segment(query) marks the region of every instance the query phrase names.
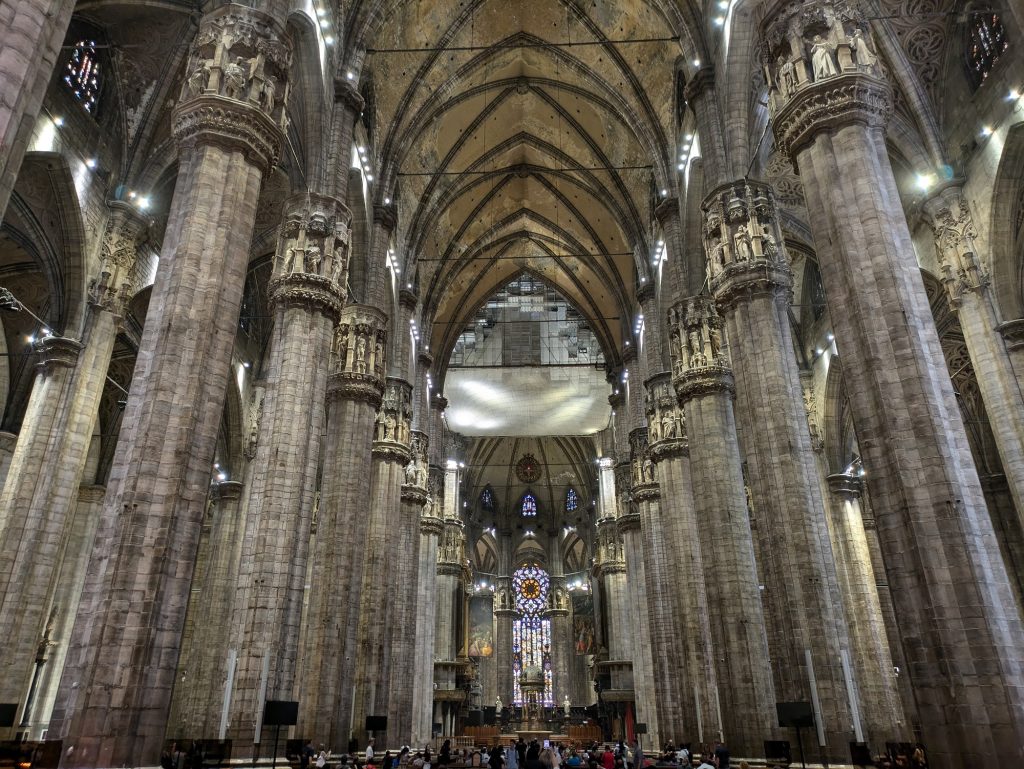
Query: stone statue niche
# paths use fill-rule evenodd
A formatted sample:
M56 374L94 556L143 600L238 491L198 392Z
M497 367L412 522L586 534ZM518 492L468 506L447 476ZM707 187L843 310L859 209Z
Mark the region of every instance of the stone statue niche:
M227 13L215 19L201 29L196 39L189 61L183 90L182 99L187 100L204 96L218 96L246 103L258 108L279 125L283 125L288 86L287 74L290 66L290 53L283 43L267 36L266 32L256 28L256 21L243 13Z
M347 281L349 229L345 221L339 218L325 206L321 206L314 196L306 195L304 201L285 215L282 235L275 258L274 277L279 278L299 273L321 277L331 281L342 292Z
M806 85L825 81L843 74L861 72L876 76L881 76L879 59L869 25L846 3L824 4L811 0L790 6L771 21L765 31L761 52L766 81L769 85L769 105L773 114Z
M760 182L750 181L727 186L702 205L705 221L703 231L708 281L712 282L734 265L741 266L762 261L781 263L786 261L772 192L768 186Z

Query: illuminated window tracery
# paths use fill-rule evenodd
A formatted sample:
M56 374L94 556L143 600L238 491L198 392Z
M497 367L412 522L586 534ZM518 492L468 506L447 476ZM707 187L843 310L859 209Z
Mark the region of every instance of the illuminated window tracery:
M527 517L535 517L537 514L537 502L535 497L532 493L528 492L522 497L521 512L522 516Z
M550 583L547 572L535 563L519 568L512 576L517 610L522 616L513 622L513 700L516 705L523 706L523 696L520 681L523 671L532 668L541 670L544 681L544 706L554 706L553 684L550 655L551 641L551 621L541 616L546 607Z
M578 506L578 496L576 490L570 487L567 492L566 495L565 509L567 513L575 512Z
M989 75L999 57L1008 47L1004 26L998 14L987 12L971 14L970 19L967 47L967 64L974 88L979 87Z
M75 46L66 67L64 81L75 97L86 110L94 115L101 83L101 71L95 41L91 40L81 40Z

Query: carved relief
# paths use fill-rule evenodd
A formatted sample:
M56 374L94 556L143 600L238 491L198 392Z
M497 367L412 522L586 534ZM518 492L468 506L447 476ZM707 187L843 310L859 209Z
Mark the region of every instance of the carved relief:
M724 337L723 321L711 297L701 294L678 303L669 310L670 353L672 360L672 380L678 398L683 402L694 395L719 390L732 392L734 388L729 359L728 347Z
M924 213L933 231L937 256L941 272L941 279L951 307L955 312L962 303L964 295L969 292L980 292L990 284L990 278L978 258L975 243L977 233L968 204L958 188L950 187L924 204Z
M263 413L264 399L264 388L255 388L249 411L248 430L243 454L251 461L255 458L258 444L260 426Z
M91 302L117 313L122 312L132 293L135 268L138 250L142 237L149 225L149 221L140 216L131 205L112 200L109 204L109 214L100 243L100 275L90 281L89 292Z

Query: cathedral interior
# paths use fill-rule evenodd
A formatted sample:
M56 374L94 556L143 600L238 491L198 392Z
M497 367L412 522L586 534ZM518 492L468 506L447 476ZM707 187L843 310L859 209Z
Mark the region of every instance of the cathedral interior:
M296 738L341 751L374 737L378 750L542 735L555 741L726 744L734 757L761 763L783 741L803 740L810 762L850 765L855 746L922 745L934 767L1024 767L1024 6L1013 0L205 0L0 0L0 629L0 740L47 746L64 768L157 767L169 740L199 740L254 765Z

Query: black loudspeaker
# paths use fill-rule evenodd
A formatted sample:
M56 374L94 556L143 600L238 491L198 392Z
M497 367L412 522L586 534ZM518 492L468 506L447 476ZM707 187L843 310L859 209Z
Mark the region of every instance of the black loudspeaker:
M475 726L484 726L484 711L477 709L477 710L468 710L468 721L467 725L472 727Z
M635 723L634 730L635 734L639 735L643 735L648 733L647 724L642 722Z
M297 724L298 708L298 701L291 701L267 700L265 704L263 723L264 726L291 726Z
M790 727L801 728L814 726L814 716L810 702L779 702L777 705L777 714L780 727Z
M864 766L869 767L874 765L870 749L866 743L852 741L849 743L851 759L851 763L856 766Z
M365 728L367 732L386 731L388 720L387 716L366 716L365 723Z
M497 714L497 710L496 706L485 706L483 709L483 713L484 723L487 725L494 725L496 722Z
M790 742L785 740L766 740L764 743L765 758L770 761L784 761L788 764L792 762L791 753Z
M0 703L0 727L14 727L18 707L18 703Z

